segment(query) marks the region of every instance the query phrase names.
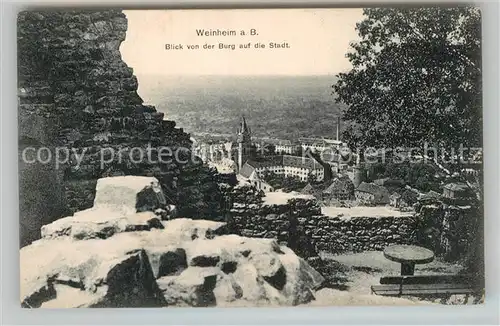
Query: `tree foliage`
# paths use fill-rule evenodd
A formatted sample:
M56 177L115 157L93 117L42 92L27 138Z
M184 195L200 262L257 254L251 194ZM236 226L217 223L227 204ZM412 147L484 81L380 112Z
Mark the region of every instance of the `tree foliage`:
M482 147L481 24L480 9L466 6L448 7L438 7L400 8L372 8L364 10L365 18L356 27L360 40L352 45L352 50L347 56L353 68L348 73L339 73L337 81L333 87L337 102L346 105L343 117L349 126L342 134L350 147L362 150L367 147L390 148L403 147L424 149L426 145L438 149L445 156L451 154L444 151L462 145L466 147ZM478 212L477 222L471 228L474 240L466 254L467 269L476 273L482 278L484 265L483 254L483 227L482 186L476 191ZM432 188L431 184L424 177L426 173L408 176L414 182Z
M423 148L424 144L441 148L456 146L461 143L468 147L480 146L482 137L480 17L479 9L470 7L437 8L373 8L364 10L365 19L356 25L360 41L351 44L353 50L346 55L353 67L351 71L339 74L334 89L338 102L348 106L343 115L349 126L342 134L351 147L361 148L369 146L380 147L410 147Z
M370 167L372 180L386 178L403 180L404 183L421 191L426 192L430 190L441 192L441 188L440 185L443 180L443 176L439 175L439 171L432 165L423 163L415 163L403 162L401 163L378 163L374 164Z
M262 179L274 188L276 189L280 189L284 192L299 191L306 186L307 182L301 180L300 178L292 176L286 176L286 177L282 174L277 174L272 171L264 171Z

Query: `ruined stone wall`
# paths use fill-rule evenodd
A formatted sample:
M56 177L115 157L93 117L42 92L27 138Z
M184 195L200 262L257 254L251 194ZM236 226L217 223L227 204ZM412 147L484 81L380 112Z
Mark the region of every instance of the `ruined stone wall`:
M481 216L479 210L472 206L460 206L450 205L437 201L435 202L418 206L418 215L417 213L418 229L417 236L419 244L431 249L438 255L449 261L456 261L464 258L471 248L469 247L477 242L474 238L477 233L473 230L477 226L478 220Z
M181 129L175 127L175 122L163 120L164 115L151 106L145 105L137 93L138 82L131 68L122 60L119 48L126 35L127 19L120 10L90 11L33 11L21 12L18 17L18 52L19 120L23 130L20 134L20 152L38 140L36 147L49 146L54 156L57 148L69 149L71 154L65 163L58 167L57 174L63 177L43 181L52 184L54 189L64 188L58 195L66 202L59 205L68 208L72 213L92 206L96 180L102 176L125 175L137 175L154 176L158 178L170 203L178 205L180 214L196 211L198 217L210 216L218 212L217 186L215 180L215 172L198 162L192 162L189 151L179 149L192 147L189 136ZM48 215L44 209L27 217L28 208L21 204L21 219L35 220L37 215ZM30 205L42 207L49 205L41 196L34 195ZM25 171L36 170L35 164L20 168L20 174L29 175ZM165 155L159 157L157 149L164 146L170 149ZM21 198L30 192L31 186L26 186L20 193ZM171 155L179 150L178 161ZM52 219L63 215L58 213L52 213ZM82 162L78 165L78 155L83 155ZM47 169L49 174L54 173L54 168ZM66 152L60 151L62 161ZM37 221L34 230L40 229ZM160 157L164 163L157 163Z
M67 206L65 200L65 193L63 183L63 177L60 170L55 169L54 164L44 164L36 162L28 163L22 159L22 152L28 145L20 141L19 146L19 158L18 162L19 176L19 191L20 219L19 221L20 243L21 247L40 238L40 229L43 224L47 224L68 213ZM32 152L25 155L26 159L30 162L34 160L34 153ZM28 146L38 149L46 145L40 144Z
M302 199L292 199L285 205L264 205L257 203L241 203L237 198L243 198L252 194L241 194L241 188L237 190L236 199L231 210L231 223L229 223L232 232L249 237L274 238L297 251L299 255L305 258L320 251L327 251L332 253L359 252L370 250L381 250L391 244L416 244L416 220L414 216L364 217L330 217L321 214L321 210L316 200ZM250 192L246 187L243 191Z
M356 252L375 250L382 250L387 246L395 244L415 244L433 250L436 256L448 261L457 261L465 258L474 243L474 228L480 215L478 210L470 206L459 206L449 205L439 202L417 206L417 213L411 215L401 216L372 217L368 216L354 217L337 216L333 217L322 215L320 208L315 200L303 199L291 199L284 205L265 205L255 189L248 187L233 188L233 203L228 224L232 232L249 237L274 238L293 249L304 258L317 255L320 250L333 253Z

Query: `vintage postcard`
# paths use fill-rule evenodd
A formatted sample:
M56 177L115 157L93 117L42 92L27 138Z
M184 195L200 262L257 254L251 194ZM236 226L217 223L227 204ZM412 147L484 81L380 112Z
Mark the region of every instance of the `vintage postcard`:
M26 308L128 307L228 307L477 304L484 303L481 17L478 7L421 7L170 10L72 9L26 10L18 14L18 88L20 215L20 304Z

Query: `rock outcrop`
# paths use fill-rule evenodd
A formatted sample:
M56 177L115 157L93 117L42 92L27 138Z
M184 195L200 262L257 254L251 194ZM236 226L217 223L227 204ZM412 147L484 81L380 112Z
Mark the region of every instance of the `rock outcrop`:
M314 292L324 282L324 278L305 261L285 246L280 246L275 240L251 238L228 234L224 223L211 221L182 218L162 221L162 216L154 213L163 203L157 191L157 179L141 177L114 177L99 180L94 207L45 226L42 239L22 248L20 252L21 269L21 301L23 307L145 307L182 306L198 307L219 306L283 306L304 304L314 299ZM149 203L144 211L143 201Z
M149 230L153 228L162 228L161 219L169 216L162 214L166 203L163 193L157 179L150 177L123 176L99 179L97 183L97 194L95 198L93 207L76 213L72 216L60 219L41 228L41 237L46 238L56 238L62 236L68 236L78 239L107 238L116 233Z
M219 200L215 173L200 161L192 160L190 136L176 126L174 121L164 120L164 114L156 111L153 106L145 105L137 93L138 83L132 69L122 60L119 47L126 35L127 19L120 10L50 10L50 11L22 11L18 17L18 68L20 188L21 246L40 237L40 227L62 216L68 211L72 213L92 207L97 179L108 176L131 175L154 176L158 179L168 202L177 206L179 213L188 216L194 213L201 218L215 218L219 211ZM41 148L43 160L50 154L47 163L40 163L36 156Z

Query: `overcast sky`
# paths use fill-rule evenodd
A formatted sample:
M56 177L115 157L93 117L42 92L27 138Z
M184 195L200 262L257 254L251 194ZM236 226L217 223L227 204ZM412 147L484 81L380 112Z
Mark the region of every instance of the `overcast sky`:
M354 25L362 19L362 9L253 9L247 10L142 10L124 11L128 19L128 27L126 39L121 46L122 56L126 63L134 69L135 74L190 75L330 75L350 69L350 65L345 55L349 47L349 41L358 40ZM196 29L213 30L235 30L238 36L197 36ZM287 42L290 48L280 49L269 49L269 42L283 43ZM184 45L182 50L165 50L165 43ZM219 43L236 45L236 50L219 49ZM199 44L200 50L190 50L186 48L187 44ZM251 49L238 49L239 44L246 44L252 42ZM256 49L252 46L257 42L265 44L266 49ZM205 43L214 45L215 49L207 50L202 48ZM258 35L249 35L250 29L257 29ZM241 37L240 30L244 30L247 35Z

